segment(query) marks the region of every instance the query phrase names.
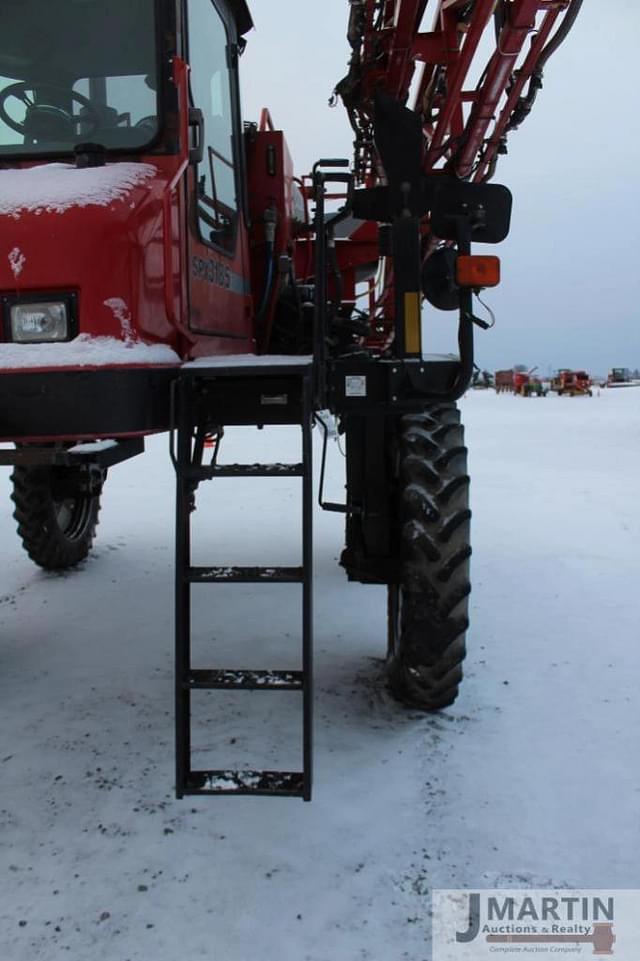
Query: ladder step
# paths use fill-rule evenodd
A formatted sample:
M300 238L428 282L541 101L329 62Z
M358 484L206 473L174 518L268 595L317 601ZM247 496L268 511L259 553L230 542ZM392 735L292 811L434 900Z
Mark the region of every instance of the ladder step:
M289 583L303 583L303 567L228 567L189 567L187 574L187 580L193 583L259 583L266 582Z
M191 467L187 470L187 477L191 479L204 480L219 477L279 477L304 476L304 467L303 463L287 464L282 463L268 464L256 463L254 464L234 464Z
M303 772L295 772L239 770L210 770L206 771L191 771L182 792L187 795L201 794L266 795L305 797Z
M303 687L303 671L237 670L211 670L197 669L189 671L184 682L184 687L190 689L198 689L213 690L217 689L274 690L301 691Z

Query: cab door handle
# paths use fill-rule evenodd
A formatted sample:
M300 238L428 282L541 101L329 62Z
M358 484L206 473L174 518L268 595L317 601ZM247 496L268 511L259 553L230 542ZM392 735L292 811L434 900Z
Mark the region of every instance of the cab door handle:
M195 135L195 141L189 150L189 163L197 165L202 162L204 154L204 132L205 124L203 111L199 108L193 107L189 107L188 122L190 130L193 128L197 128Z

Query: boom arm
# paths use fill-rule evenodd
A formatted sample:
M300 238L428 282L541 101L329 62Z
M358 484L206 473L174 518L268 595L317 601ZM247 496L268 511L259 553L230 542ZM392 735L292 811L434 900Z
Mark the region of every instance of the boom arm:
M379 160L374 141L375 101L381 91L400 104L409 104L421 121L424 142L423 167L425 174L441 168L458 178L479 182L492 178L498 155L506 152L506 135L527 117L541 83L544 65L570 31L583 0L437 0L432 29L424 32L422 25L430 0L352 0L348 37L352 50L349 72L336 89L346 105L355 134L355 171L359 183L370 185L378 180ZM473 78L482 62L485 66L475 83ZM486 54L488 36L490 41L488 60Z
M391 348L396 358L422 357L420 301L424 295L435 308L459 311L460 372L450 396L459 396L473 370L473 326L491 326L472 312L472 292L499 282L498 258L471 256L471 243L499 243L508 233L512 199L507 188L487 183L493 176L499 155L507 152L507 135L526 118L540 89L545 63L570 32L583 0L351 0L348 38L352 51L348 72L334 91L344 102L355 134L354 187L347 207L355 219L341 261L343 286L355 298L357 247L362 246L362 260L370 258L371 225L388 224L379 234L378 274L367 277L371 334L365 345L386 355ZM435 11L431 30L422 28L429 9ZM327 229L323 219L317 225L317 237Z

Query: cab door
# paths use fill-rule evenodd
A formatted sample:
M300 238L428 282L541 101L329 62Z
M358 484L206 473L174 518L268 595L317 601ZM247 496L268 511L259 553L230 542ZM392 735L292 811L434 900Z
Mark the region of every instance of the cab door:
M189 327L197 333L244 341L251 336L251 303L248 267L247 233L244 212L244 192L241 186L241 134L237 70L237 36L233 19L222 0L186 0L191 104L196 109L193 135L198 138L199 162L191 164L188 173L188 225ZM235 346L231 344L223 351L232 352Z

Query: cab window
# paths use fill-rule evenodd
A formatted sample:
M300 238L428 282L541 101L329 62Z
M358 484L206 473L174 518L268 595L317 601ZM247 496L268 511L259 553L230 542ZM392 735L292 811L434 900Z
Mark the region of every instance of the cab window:
M21 0L0 6L0 155L41 155L72 152L79 143L90 141L101 145L107 150L142 150L153 142L160 132L156 0L68 0L64 3L52 3L48 0Z
M234 248L237 199L234 156L232 101L227 52L229 41L225 24L212 0L189 0L189 58L191 70L191 96L193 106L202 111L204 121L203 158L197 169L197 218L201 238L207 243L229 250Z

